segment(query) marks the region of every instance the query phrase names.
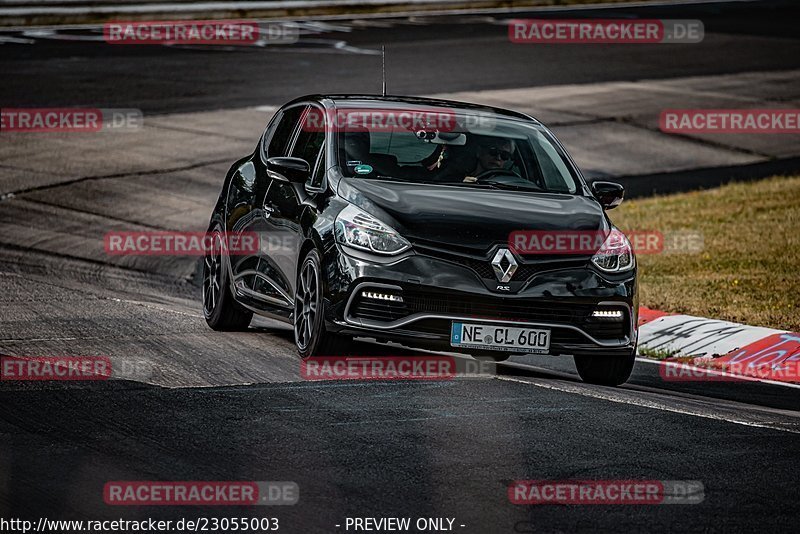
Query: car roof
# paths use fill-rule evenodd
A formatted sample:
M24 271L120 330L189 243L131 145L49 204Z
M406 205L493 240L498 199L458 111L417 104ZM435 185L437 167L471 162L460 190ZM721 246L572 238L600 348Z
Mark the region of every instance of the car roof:
M367 108L395 108L411 106L440 107L466 111L474 111L489 112L499 116L539 123L537 119L522 113L502 108L458 101L412 96L357 94L315 94L297 98L286 104L287 106L295 103L312 101L316 101L324 105L330 103L326 107L340 108L355 104Z

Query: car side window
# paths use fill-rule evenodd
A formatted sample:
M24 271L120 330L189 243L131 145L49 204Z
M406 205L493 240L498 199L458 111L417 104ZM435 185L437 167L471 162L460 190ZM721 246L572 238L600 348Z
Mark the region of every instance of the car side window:
M319 189L323 183L320 167L325 167L320 161L324 151L325 130L318 118L326 116L321 109L314 106L309 106L301 119L301 126L297 134L292 150L291 156L305 160L311 169L312 173L306 185L313 189Z
M301 128L296 141L291 156L303 159L313 168L316 162L325 139L325 135L324 131L311 131Z
M267 147L265 157L270 158L268 157L286 156L292 139L292 135L298 122L306 107L305 105L300 105L284 110L277 125L273 131Z

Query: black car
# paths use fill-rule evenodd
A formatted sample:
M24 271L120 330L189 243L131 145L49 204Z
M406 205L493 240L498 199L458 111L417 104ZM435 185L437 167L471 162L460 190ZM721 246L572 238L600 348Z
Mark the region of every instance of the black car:
M627 381L634 365L637 335L636 261L628 240L612 226L605 212L622 202L623 187L612 182L587 182L554 135L537 120L521 113L458 102L408 97L353 95L318 95L299 98L283 106L271 120L253 153L234 163L227 175L209 225L215 245L205 259L203 289L204 316L214 330L246 329L254 312L293 324L298 351L302 358L346 354L353 336L401 343L408 346L459 352L500 360L521 352L573 356L580 376L588 382L617 385ZM228 247L228 238L250 233L260 237L258 248L245 251ZM575 236L594 236L591 246L575 246ZM531 248L566 237L560 247Z

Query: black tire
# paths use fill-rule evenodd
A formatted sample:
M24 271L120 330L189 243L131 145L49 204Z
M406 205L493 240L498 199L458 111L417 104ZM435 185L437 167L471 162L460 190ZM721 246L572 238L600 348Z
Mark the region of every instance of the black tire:
M353 343L351 339L327 331L325 325L325 295L320 256L316 249L312 249L306 255L298 272L295 295L294 324L295 341L300 357L304 359L316 356L333 356L347 354L348 348Z
M579 375L583 381L588 383L609 386L617 386L625 383L629 378L634 367L636 352L626 356L606 356L602 355L594 356L574 356L574 361Z
M202 293L203 305L203 313L207 323L215 331L239 331L246 330L252 319L253 313L237 303L231 293L228 281L228 274L222 255L223 250L221 236L218 227L213 233L211 250L204 256Z

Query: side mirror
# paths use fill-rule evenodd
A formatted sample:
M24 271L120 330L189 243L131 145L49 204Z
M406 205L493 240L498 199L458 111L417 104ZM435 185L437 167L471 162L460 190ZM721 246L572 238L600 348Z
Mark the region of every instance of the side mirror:
M310 176L310 164L301 158L289 157L272 157L267 160L267 169L269 177L280 180L295 183L305 183Z
M609 210L619 206L623 200L624 196L624 187L620 184L614 182L600 181L593 181L590 186L592 191L604 209Z

